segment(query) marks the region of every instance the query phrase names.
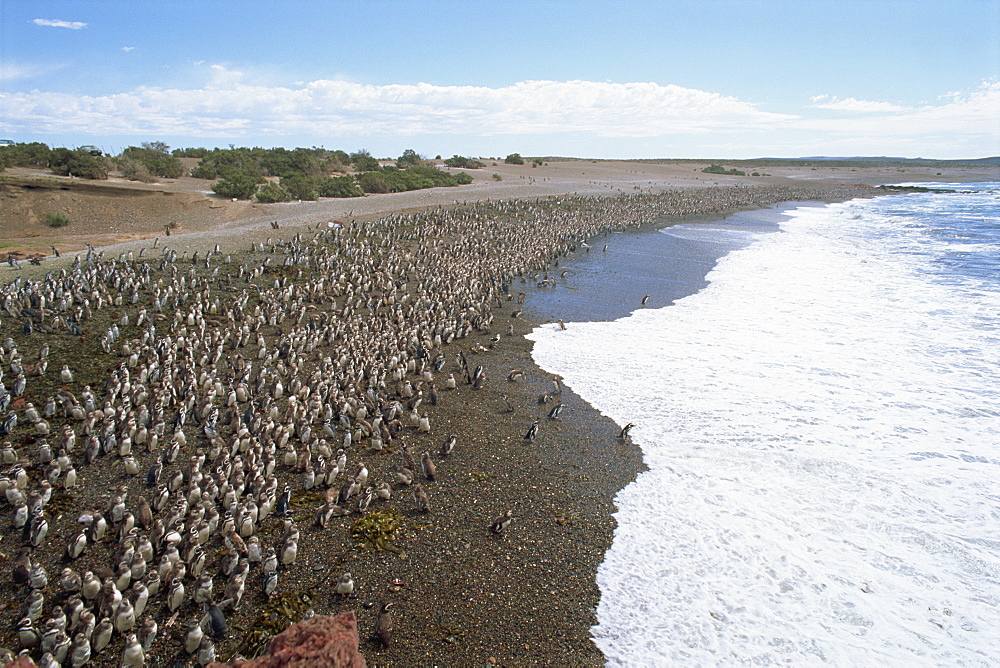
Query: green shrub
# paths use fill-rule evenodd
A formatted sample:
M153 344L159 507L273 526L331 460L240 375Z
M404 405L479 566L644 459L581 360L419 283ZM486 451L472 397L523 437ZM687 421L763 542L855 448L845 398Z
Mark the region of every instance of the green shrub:
M719 174L724 175L731 175L744 176L747 174L743 171L737 170L735 168L727 170L720 165L714 164L707 167L702 170L703 173Z
M391 186L384 176L384 175L377 172L365 172L358 176L358 184L363 192L375 194L382 194L391 192Z
M68 225L70 221L67 215L62 213L46 213L43 218L43 223L47 226L53 228L60 228Z
M317 185L317 193L320 197L343 198L363 196L364 192L360 189L354 179L348 176L330 177L323 180Z
M519 153L514 153L507 156L505 160L505 164L511 164L522 165L526 163L523 158Z
M219 174L213 163L201 163L191 170L191 176L195 178L210 180L218 178Z
M317 199L316 187L316 183L314 179L302 173L292 173L287 176L283 176L280 180L281 187L287 191L292 199L307 200L311 201Z
M0 146L0 169L12 166L42 168L49 167L50 155L51 151L46 144L38 142L16 143L12 145Z
M138 181L148 183L154 182L155 178L144 164L130 158L123 158L118 160L118 168L123 178L133 181Z
M260 187L255 196L257 201L263 203L267 203L286 202L290 200L291 196L289 192L281 186L272 182L269 182Z
M252 175L238 172L233 174L228 178L223 179L212 185L212 190L221 196L225 197L241 199L251 199L255 194L258 188L258 180Z
M156 176L166 178L179 178L184 174L185 170L179 159L169 154L167 145L161 142L144 142L141 147L130 146L122 152L121 158L130 159L145 166L149 173Z
M406 149L402 155L396 160L396 166L400 169L404 169L410 167L423 165L423 158L412 149Z
M379 163L366 149L362 149L357 152L349 156L350 162L355 171L362 172L378 171L381 168Z
M175 149L171 151L171 155L178 158L203 158L210 154L211 150L201 147L203 148L193 148Z
M497 173L494 173L492 176L493 180L497 181L501 181L503 180L501 175Z
M65 176L73 176L95 180L107 179L110 168L109 159L92 155L88 152L79 149L71 150L64 148L56 148L51 151L49 158L49 167L54 174Z
M469 184L473 182L473 177L465 172L460 172L452 176L457 185L464 185Z
M451 158L444 160L444 164L450 167L469 169L477 169L484 166L482 162L468 157L455 155Z

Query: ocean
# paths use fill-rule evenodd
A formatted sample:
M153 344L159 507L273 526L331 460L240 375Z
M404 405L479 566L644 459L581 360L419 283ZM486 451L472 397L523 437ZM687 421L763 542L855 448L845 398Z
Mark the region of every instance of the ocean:
M532 331L534 361L620 425L635 423L631 435L650 469L617 495L617 532L598 574L601 598L592 635L611 666L716 665L996 665L1000 655L1000 183L924 184L953 192L903 194L831 204L808 203L733 215L724 220L614 235L591 242L590 252L562 263L556 286L532 290L527 303L548 321L565 320L566 331L550 323Z

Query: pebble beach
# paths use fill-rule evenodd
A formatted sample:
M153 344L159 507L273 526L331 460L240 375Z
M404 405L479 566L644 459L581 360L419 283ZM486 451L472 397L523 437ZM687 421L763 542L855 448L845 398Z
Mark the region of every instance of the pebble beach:
M362 651L369 665L602 665L604 660L589 636L599 595L594 576L614 536L614 495L643 469L641 452L608 420L532 362L525 334L540 323L522 304L526 288L558 278L560 261L585 254L611 232L697 220L789 201L834 201L877 194L869 187L826 185L765 185L472 202L333 224L322 220L241 234L136 239L124 247L96 248L19 270L4 266L0 303L3 443L0 556L0 646L16 655L24 647L41 663L45 651L68 666L74 649L89 643L93 665L117 664L132 640L142 646L147 665L195 665L211 651L219 662L260 652L271 635L306 615L356 611ZM190 626L204 622L214 606L228 626L193 653L184 647ZM395 627L388 645L374 635L378 609L392 601ZM76 581L89 572L108 591L93 596ZM105 616L114 630L98 653L94 642ZM500 532L490 526L508 510L512 519ZM334 591L346 573L354 585L347 594ZM176 581L184 588L178 602L168 594ZM78 556L68 556L81 534L86 538Z

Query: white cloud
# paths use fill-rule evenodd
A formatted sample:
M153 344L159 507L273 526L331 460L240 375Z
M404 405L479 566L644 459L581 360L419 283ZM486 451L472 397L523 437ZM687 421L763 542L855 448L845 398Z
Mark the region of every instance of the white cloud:
M768 127L795 117L766 112L733 97L672 85L578 81L527 81L500 88L473 86L438 86L425 83L376 86L343 81L317 80L294 88L244 84L245 74L213 64L209 83L203 88L190 90L147 88L101 97L83 97L41 92L5 94L8 121L50 131L125 132L161 134L182 128L193 136L215 136L222 128L243 130L246 136L302 134L319 137L354 134L412 135L426 133L491 135L584 132L604 137L638 137Z
M859 112L890 112L903 111L903 107L887 102L860 100L853 98L840 99L826 95L822 95L811 98L813 107L838 111Z
M985 81L976 90L961 92L950 92L940 97L937 103L910 107L904 107L882 103L863 103L872 105L887 104L886 108L862 110L878 112L864 117L810 120L802 123L803 127L825 128L833 131L890 135L925 135L933 133L950 134L957 138L966 135L980 135L991 138L995 146L1000 136L1000 82ZM851 98L839 102L859 102ZM824 108L834 108L821 105L815 105Z
M47 27L53 27L66 28L74 30L78 30L88 26L88 24L84 22L69 21L54 19L41 19L39 18L32 21L35 25Z
M137 47L131 46L125 46L121 48L122 51L127 53L132 51Z
M146 87L111 95L83 96L44 91L0 92L6 132L25 135L138 136L257 142L283 138L316 143L425 136L448 136L479 145L518 137L523 144L544 143L556 154L560 145L627 146L634 156L696 155L706 147L731 147L712 154L743 155L881 154L940 157L967 157L1000 153L1000 82L986 82L972 91L948 93L930 104L906 107L890 103L818 95L796 115L770 112L732 96L690 88L646 82L525 81L502 87L413 84L371 85L341 80L318 80L281 87L253 83L251 75L219 65L204 67L205 81L201 87L174 89Z

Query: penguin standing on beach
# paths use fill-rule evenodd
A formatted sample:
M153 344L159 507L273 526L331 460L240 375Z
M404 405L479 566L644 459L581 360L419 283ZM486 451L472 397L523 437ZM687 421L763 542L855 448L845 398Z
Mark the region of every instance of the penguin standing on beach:
M512 521L512 510L508 509L493 521L489 528L494 534L502 534Z
M524 438L525 441L533 441L537 436L539 425L539 421L535 420L525 435Z
M430 513L430 508L428 496L419 483L413 486L413 496L415 505L418 511L424 513Z
M384 646L388 647L390 643L393 631L392 609L393 607L393 602L387 602L382 604L377 615L375 630L375 634L378 639Z

